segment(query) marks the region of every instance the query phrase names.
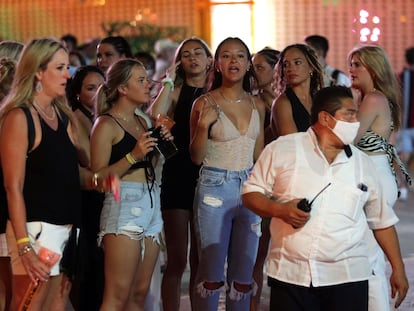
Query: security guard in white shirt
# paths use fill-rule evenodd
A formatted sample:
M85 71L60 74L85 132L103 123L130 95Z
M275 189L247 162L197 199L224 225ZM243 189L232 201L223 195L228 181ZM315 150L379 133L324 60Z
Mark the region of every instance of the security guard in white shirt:
M368 311L368 281L371 271L368 259L367 243L364 238L366 230L373 230L376 239L386 255L393 269L390 279L392 298L397 294L396 307L400 305L405 297L409 287L394 225L398 220L394 212L381 201L381 192L375 170L368 156L351 145L358 131L357 108L349 88L341 86L333 86L322 89L315 95L311 112L312 124L307 132L283 136L266 146L243 187L243 204L262 217L272 217L270 228L271 234L271 243L266 269L271 290L270 310L343 311Z

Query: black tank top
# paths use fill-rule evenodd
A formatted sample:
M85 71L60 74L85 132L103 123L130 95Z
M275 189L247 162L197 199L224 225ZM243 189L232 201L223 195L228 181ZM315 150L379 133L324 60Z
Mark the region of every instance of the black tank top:
M110 156L109 165L117 162L120 160L136 146L137 140L131 134L127 132L117 120L112 115L108 114L104 114L104 115L112 118L121 128L124 132L124 136L119 142L112 146L111 154ZM144 161L140 161L132 165L130 169L134 170L140 168L151 167L151 163L145 159Z
M310 125L311 125L310 116L308 112L294 92L291 88L287 88L285 92L285 93L291 104L293 118L297 128L298 132L306 132Z
M65 114L60 111L58 122L58 127L56 131L50 128L39 115L42 133L41 134L41 142L33 151L29 153L26 162L26 170L24 186L24 196L26 207L27 221L43 221L58 225L69 224L73 224L78 227L80 223L81 207L81 199L80 180L76 148L72 143L67 132L68 118Z

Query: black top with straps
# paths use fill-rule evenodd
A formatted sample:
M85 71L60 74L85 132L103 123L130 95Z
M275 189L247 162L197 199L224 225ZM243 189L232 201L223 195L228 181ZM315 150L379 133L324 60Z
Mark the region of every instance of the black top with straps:
M287 88L285 92L285 93L291 104L293 118L297 128L298 132L306 132L310 125L311 125L310 116L308 112L294 92L291 88Z
M111 115L107 113L108 114L103 114L111 118L121 127L124 132L124 136L119 142L112 146L112 149L110 157L109 164L110 165L117 162L123 158L124 158L126 154L130 152L134 147L138 141L131 134L127 132L119 122ZM147 167L151 167L151 162L148 160L144 160L138 162L131 166L132 171L133 170Z
M67 130L69 119L62 111L59 111L58 126L56 130L51 129L39 115L41 130L41 140L39 145L34 149L28 153L26 164L26 172L23 192L26 206L27 221L43 221L58 225L71 224L78 226L80 222L81 210L81 201L80 180L77 153L76 149L69 137ZM28 120L29 138L32 131L34 136L34 125L32 128L33 120L31 114L26 114Z

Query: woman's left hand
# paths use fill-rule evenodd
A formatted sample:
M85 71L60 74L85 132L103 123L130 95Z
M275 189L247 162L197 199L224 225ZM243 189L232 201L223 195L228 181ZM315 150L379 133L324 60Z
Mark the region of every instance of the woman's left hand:
M163 124L161 124L161 135L163 139L173 141L171 140L175 140L174 139L173 135L172 135L170 130Z

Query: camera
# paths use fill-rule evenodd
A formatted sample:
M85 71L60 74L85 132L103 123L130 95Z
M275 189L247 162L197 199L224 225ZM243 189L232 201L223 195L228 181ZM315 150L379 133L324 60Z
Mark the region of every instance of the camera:
M157 144L155 147L160 154L164 156L165 159L168 159L172 157L178 152L178 148L176 146L173 141L167 140L162 137L161 132L161 127L156 127L158 128L150 128L149 131L151 131L151 137L156 138L158 139Z
M311 203L306 199L302 199L302 201L301 199L297 205L297 208L305 212L310 212L311 210Z

